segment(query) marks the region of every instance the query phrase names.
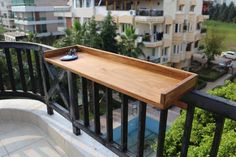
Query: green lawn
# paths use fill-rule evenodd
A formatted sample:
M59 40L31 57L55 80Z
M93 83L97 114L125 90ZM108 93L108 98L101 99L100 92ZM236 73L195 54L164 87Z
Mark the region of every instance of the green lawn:
M216 21L208 20L210 21L206 21L205 24L207 26L208 30L210 30L214 28L214 31L218 34L223 35L221 36L225 36L225 43L224 41L225 48L223 49L228 50L232 50L236 51L236 24L232 23L227 23Z

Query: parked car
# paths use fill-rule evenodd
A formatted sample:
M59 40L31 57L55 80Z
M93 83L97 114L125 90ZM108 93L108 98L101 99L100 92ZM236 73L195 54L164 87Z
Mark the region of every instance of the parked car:
M222 52L221 56L226 58L233 59L235 60L236 58L236 52L230 51L225 51L227 52Z
M207 56L203 53L194 53L193 55L193 59L192 57L193 61L196 61L202 64L203 65L207 63Z

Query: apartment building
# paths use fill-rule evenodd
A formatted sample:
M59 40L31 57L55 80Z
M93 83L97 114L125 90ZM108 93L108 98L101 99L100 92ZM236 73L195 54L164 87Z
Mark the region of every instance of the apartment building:
M15 29L14 17L11 9L11 0L0 0L0 23L6 30L10 31L14 31Z
M119 33L124 32L125 28L129 26L134 26L136 29L136 33L142 37L142 40L145 46L143 50L147 58L144 58L156 63L159 63L182 69L188 68L191 60L192 54L198 50L199 42L206 33L202 31L202 22L209 17L202 15L203 7L203 0L148 0L150 1L142 0L73 0L68 2L68 4L71 8L70 14L67 12L58 12L54 14L55 16L64 17L66 22L66 27L71 27L72 21L74 20L78 20L82 23L93 16L95 16L95 21L102 21L110 10L112 16L119 27Z
M46 37L51 35L56 36L65 34L61 31L58 31L57 28L59 26L63 26L64 24L64 20L54 16L54 10L55 12L54 6L65 6L67 2L67 0L48 0L50 1L44 0L12 0L11 3L12 3L12 7L11 8L14 15L14 17L16 28L17 31L26 33L31 32L36 33L38 37ZM11 33L6 33L6 37L5 35L6 40L16 40L16 37Z

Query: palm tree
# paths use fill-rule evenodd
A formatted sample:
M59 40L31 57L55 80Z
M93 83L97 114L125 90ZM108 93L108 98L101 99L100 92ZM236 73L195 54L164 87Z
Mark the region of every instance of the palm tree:
M137 58L141 56L145 57L145 55L142 50L143 43L142 42L138 42L138 36L139 35L135 34L135 29L132 27L128 27L127 29L126 27L124 34L120 36L117 36L116 38L118 45L119 53L123 55L125 55L131 57Z
M29 42L37 42L37 33L29 32L27 36L27 39L25 39Z

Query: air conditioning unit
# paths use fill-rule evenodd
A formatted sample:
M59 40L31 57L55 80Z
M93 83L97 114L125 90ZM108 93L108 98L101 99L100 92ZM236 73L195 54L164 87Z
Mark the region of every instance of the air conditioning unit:
M130 15L135 16L136 15L136 11L135 10L131 10L129 11Z

